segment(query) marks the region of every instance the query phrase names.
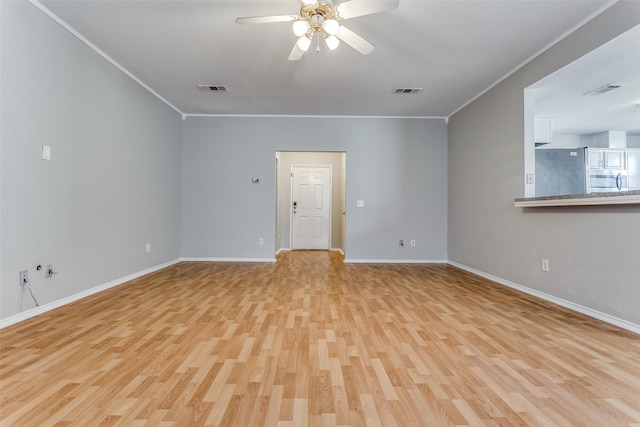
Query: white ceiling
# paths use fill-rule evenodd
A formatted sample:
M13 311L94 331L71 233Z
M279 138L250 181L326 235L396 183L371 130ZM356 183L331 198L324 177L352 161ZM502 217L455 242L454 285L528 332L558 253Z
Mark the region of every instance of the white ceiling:
M240 26L234 22L237 17L250 16L298 14L300 0L220 1L149 0L145 1L53 0L40 3L184 114L402 116L447 117L524 62L607 4L607 0L536 0L462 1L401 0L397 10L342 21L347 26L377 46L374 52L365 57L343 43L332 53L322 46L320 53L310 51L298 62L289 62L287 58L295 41L290 22ZM198 84L227 85L228 93L204 93L197 88ZM393 95L392 90L397 87L417 87L425 89L417 95Z
M586 134L612 130L621 130L636 134L640 133L640 25L637 26L574 62L538 82L531 87L535 90L535 111L537 115L552 117L555 132L567 134ZM600 94L591 94L595 90L611 84L619 86L619 88Z

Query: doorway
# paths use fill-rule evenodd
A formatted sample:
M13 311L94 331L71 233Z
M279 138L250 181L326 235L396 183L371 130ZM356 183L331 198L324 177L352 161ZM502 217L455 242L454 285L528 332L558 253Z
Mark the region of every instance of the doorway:
M322 249L341 252L344 256L345 248L345 232L346 228L345 199L346 152L312 152L290 151L276 151L276 160L276 253L286 250L302 248L298 243L294 244L292 237L293 220L292 216L293 210L293 201L300 202L293 199L293 166L316 167L331 167L330 195L329 206L328 242L323 244Z

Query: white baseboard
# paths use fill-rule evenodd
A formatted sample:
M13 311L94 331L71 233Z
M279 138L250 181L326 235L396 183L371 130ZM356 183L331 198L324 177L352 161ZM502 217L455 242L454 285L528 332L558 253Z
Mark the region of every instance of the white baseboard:
M344 263L415 263L440 264L445 263L485 278L492 281L569 309L586 315L640 335L640 325L592 309L518 284L452 261L434 260L369 259L345 259ZM180 258L141 271L92 288L78 293L17 314L0 320L0 329L12 325L100 292L120 285L140 277L173 265L181 261L226 262L276 262L275 258Z
M475 269L449 260L448 264L485 278L497 283L525 293L566 308L594 318L640 335L640 325L636 324L584 306L524 286Z
M141 271L83 291L55 301L36 307L1 320L0 321L0 329L28 319L60 307L103 291L123 284L140 277L168 267L181 261L177 259Z
M275 263L276 261L275 257L271 258L228 258L206 257L184 257L180 259L180 261L201 262L234 262L257 263Z
M276 253L276 255L280 254L282 252L289 252L293 250L289 248L280 248ZM344 253L342 249L340 248L332 248L328 250L332 252L340 252L344 257Z
M356 263L379 264L445 264L448 262L445 260L437 260L415 259L346 259L342 262L347 263Z

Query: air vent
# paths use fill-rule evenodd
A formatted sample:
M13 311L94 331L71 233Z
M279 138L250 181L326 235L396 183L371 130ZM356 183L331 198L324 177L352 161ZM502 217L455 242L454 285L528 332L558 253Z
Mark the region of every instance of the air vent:
M423 89L424 88L396 88L394 89L393 90L393 94L416 94L420 93Z
M208 92L227 92L228 90L227 86L223 85L198 85L198 87L201 91Z
M615 84L609 84L594 90L586 94L587 95L601 95L603 94L619 88L621 87L621 85Z

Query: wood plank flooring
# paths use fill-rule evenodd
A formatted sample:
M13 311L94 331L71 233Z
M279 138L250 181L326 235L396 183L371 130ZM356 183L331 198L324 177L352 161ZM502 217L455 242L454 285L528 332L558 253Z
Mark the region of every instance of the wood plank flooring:
M516 292L447 265L344 265L339 254L312 251L282 253L275 264L208 263L184 262L18 324L0 330L0 425L5 426L196 426L482 426L640 426L640 336Z

